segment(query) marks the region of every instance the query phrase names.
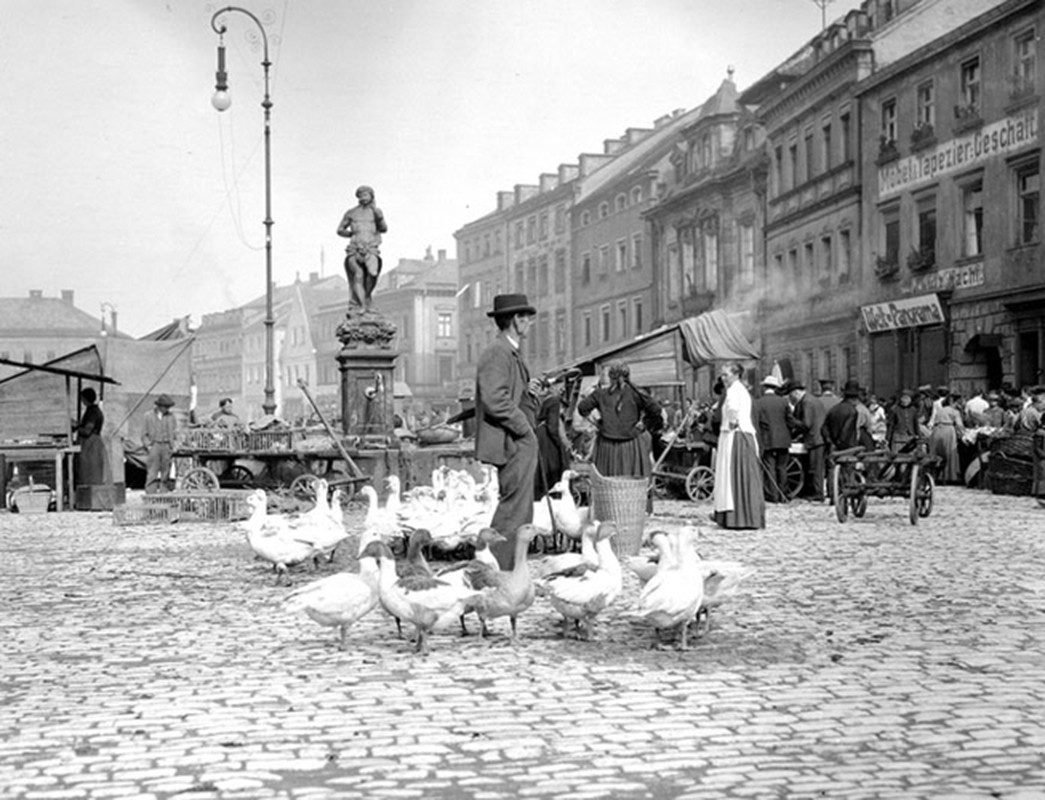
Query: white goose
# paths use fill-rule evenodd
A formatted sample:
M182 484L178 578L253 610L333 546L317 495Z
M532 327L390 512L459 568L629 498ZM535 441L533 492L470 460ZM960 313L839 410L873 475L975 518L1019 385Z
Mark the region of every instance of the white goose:
M595 618L619 597L622 587L622 577L620 564L611 546L610 538L617 533L616 526L608 521L599 525L595 538L595 547L598 554L598 565L594 567L584 564L547 577L544 581L546 593L552 605L564 618L563 636L567 635L571 620L576 628L583 628L583 638L591 639Z
M637 615L653 625L657 639L657 646L661 646L661 633L662 629L680 628L679 649L687 650L687 631L689 623L694 619L704 599L704 585L703 574L698 557L692 542L692 532L685 529L677 533L665 534L658 532L655 541L662 553L655 575L647 582L639 596L637 604Z

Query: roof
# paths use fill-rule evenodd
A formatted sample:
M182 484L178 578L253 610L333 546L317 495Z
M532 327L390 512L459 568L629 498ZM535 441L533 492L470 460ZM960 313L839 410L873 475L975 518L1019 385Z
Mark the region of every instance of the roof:
M81 310L71 303L60 298L34 297L0 298L0 334L9 331L46 330L51 333L73 333L94 335L100 330L101 321Z

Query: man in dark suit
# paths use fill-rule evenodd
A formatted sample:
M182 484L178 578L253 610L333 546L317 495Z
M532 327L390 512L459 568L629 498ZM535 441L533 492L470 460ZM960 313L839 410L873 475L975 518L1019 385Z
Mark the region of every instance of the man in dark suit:
M778 393L782 386L780 380L773 375L769 375L762 381L763 395L754 401L754 414L759 446L766 472L770 479L765 482L766 499L772 502L787 502L787 467L791 437L788 425L788 401Z
M498 467L499 503L490 525L507 539L490 546L503 570L513 569L516 535L519 527L533 521L533 490L538 461L538 444L535 431L536 399L540 385L537 379L532 380L519 350L536 312L523 294L496 295L490 315L499 329L497 336L481 355L477 367L475 398L476 417L476 456L479 461Z
M825 498L825 464L824 443L822 428L825 416L825 411L819 400L807 392L803 384L798 383L791 386L790 395L792 409L791 426L794 437L805 446L808 458L807 491L811 500L822 503Z

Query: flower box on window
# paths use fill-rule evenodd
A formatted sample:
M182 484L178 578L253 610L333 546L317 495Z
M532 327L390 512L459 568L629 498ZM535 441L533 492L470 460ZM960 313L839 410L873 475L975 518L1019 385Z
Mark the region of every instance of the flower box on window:
M954 114L956 122L956 129L960 131L980 126L983 122L979 105L975 103L959 105L954 106Z
M885 280L896 276L899 271L899 265L898 260L881 256L877 256L875 262L875 273L881 279Z
M1017 102L1032 97L1036 94L1036 87L1034 79L1030 76L1016 75L1011 75L1009 78L1010 89L1009 96L1010 101Z
M901 156L895 139L890 139L883 135L880 138L879 147L879 151L876 163L880 165L896 160Z
M911 149L915 151L927 148L936 144L936 138L934 128L932 124L927 122L922 122L912 130L911 137Z
M912 250L907 259L908 268L913 272L921 272L932 268L935 264L935 253L933 248L925 247Z

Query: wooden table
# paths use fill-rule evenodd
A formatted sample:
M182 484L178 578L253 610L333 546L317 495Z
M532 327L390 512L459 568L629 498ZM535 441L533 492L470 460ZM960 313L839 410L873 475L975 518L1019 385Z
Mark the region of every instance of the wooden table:
M71 507L75 496L74 456L81 451L79 445L67 446L63 445L55 446L37 443L33 444L4 443L0 445L0 453L6 461L16 463L20 462L43 461L54 459L56 481L56 511L64 510L63 495L63 486L65 484Z

